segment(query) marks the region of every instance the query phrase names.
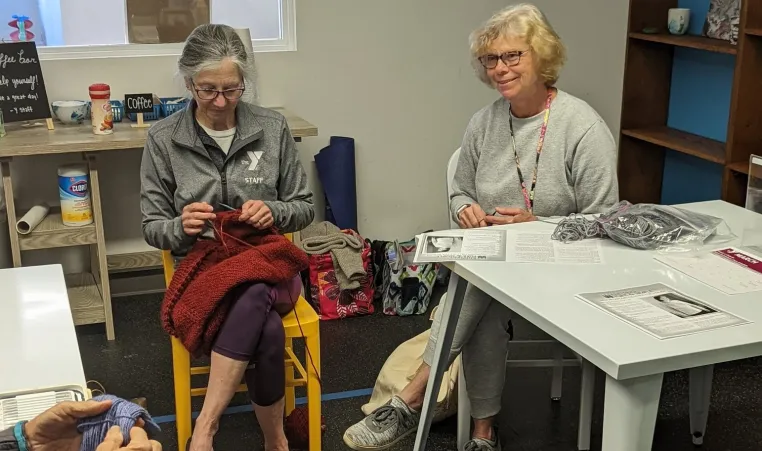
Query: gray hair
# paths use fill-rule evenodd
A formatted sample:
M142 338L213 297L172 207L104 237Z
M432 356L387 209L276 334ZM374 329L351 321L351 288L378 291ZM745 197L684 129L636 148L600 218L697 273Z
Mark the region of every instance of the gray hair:
M216 67L225 59L232 61L237 66L242 77L246 84L247 101L255 101L257 97L256 72L254 56L248 52L246 47L234 28L227 25L215 24L204 24L195 28L187 38L178 62L178 73L186 80L192 79L202 71L208 69Z

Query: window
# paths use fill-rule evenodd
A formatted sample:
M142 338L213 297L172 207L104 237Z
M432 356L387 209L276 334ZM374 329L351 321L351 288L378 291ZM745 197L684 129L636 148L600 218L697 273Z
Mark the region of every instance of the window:
M295 21L295 0L0 0L0 41L32 40L36 42L42 60L132 56L178 55L187 36L197 25L205 23L223 23L238 28L250 28L254 51L279 51L296 50Z

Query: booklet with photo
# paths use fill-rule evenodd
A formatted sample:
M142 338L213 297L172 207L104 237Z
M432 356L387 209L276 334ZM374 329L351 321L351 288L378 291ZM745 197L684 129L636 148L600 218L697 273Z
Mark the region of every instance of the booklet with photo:
M446 262L460 260L493 261L506 261L506 233L505 229L480 228L478 229L458 229L424 233L416 237L418 242L414 261L418 263L431 262Z
M661 283L629 288L620 290L578 294L577 297L660 339L672 338L725 327L751 323L749 321L689 296Z

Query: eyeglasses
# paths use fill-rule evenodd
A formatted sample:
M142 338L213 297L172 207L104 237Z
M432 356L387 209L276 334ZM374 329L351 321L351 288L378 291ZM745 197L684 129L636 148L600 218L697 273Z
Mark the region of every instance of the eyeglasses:
M197 95L200 100L214 100L221 94L228 100L236 100L242 97L245 87L224 90L202 89L198 89L193 82L193 88Z
M492 54L484 55L478 58L481 64L487 69L493 69L497 66L499 59L507 66L514 66L519 64L522 56L530 50L525 51L516 51L506 52L500 55Z

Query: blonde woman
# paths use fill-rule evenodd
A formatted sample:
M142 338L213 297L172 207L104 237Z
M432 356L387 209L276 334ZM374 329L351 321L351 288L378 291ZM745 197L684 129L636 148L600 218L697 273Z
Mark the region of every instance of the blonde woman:
M603 120L589 104L555 87L565 59L565 48L544 15L534 5L518 4L498 12L471 35L470 44L473 63L479 79L499 93L499 98L476 113L466 129L455 177L455 189L450 205L452 215L463 229L531 221L538 217L601 212L619 201L616 174L616 146L612 134ZM450 354L450 364L462 350L466 382L474 423L472 440L464 447L468 451L495 451L501 448L493 419L500 412L509 339L510 311L473 286L468 286ZM354 450L379 450L388 448L417 429L439 328L439 319L435 318L421 368L407 387L390 401L347 430L344 436L345 443Z

